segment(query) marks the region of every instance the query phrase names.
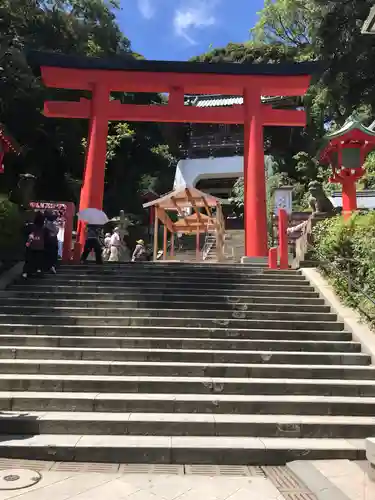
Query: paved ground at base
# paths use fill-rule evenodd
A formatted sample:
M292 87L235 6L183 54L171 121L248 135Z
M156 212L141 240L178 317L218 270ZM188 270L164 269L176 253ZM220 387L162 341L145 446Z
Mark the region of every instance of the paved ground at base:
M195 465L100 464L90 463L48 462L0 459L0 500L107 500L187 500L277 500L375 500L375 483L368 478L368 462L342 460L300 461L293 462L287 466L229 466ZM5 478L12 477L12 471L21 474L20 483L14 482L14 486L21 485L19 489L1 491L2 486L13 486ZM38 483L26 488L21 488L25 483L22 479L29 480L40 474L42 478Z
M282 498L281 494L268 479L260 477L224 477L190 476L138 475L128 475L118 476L110 474L80 473L46 472L41 482L36 486L24 491L0 492L0 499L41 500L101 500L105 499L120 500L194 500L201 498L207 500L247 500L251 499L264 500L278 500Z
M199 499L210 500L317 500L287 467L263 467L196 465L131 465L29 461L0 459L0 478L9 477L13 470L24 470L26 478L31 478L30 471L41 474L42 478L37 484L28 488L9 491L0 491L0 500L16 499L23 500L109 500L195 500Z

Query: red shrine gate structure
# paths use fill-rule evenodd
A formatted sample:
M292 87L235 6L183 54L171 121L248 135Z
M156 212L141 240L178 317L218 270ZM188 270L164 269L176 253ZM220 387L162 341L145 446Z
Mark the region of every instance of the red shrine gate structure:
M316 63L270 64L201 63L136 60L130 57L119 56L104 59L65 55L55 53L29 52L28 62L41 76L45 85L51 88L91 92L91 99L82 98L78 101L47 101L44 105L44 113L46 117L89 119L88 146L79 209L92 208L102 209L105 175L106 145L109 121L150 122L244 124L244 182L245 254L249 257L259 257L268 255L267 234L266 190L264 160L264 126L306 126L306 116L304 110L280 110L261 103L261 96L303 96L309 87L312 73L316 70ZM220 94L244 96L244 104L227 108L200 108L184 105L184 94ZM122 92L169 93L169 99L167 105L145 105L123 104L120 100L112 99L111 92ZM85 241L82 233L79 241Z

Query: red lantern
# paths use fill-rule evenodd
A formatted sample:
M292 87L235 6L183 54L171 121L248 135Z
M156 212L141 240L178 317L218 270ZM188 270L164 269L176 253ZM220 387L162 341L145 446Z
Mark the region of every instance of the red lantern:
M356 189L356 182L364 175L365 171L363 167L366 157L375 147L375 132L365 126L358 120L352 117L348 119L342 128L337 131L327 135L325 138L328 143L321 152L320 160L324 164L329 164L332 169L332 175L329 180L331 183L338 183L342 185L342 191L343 213L345 217L349 217L353 212L357 210Z

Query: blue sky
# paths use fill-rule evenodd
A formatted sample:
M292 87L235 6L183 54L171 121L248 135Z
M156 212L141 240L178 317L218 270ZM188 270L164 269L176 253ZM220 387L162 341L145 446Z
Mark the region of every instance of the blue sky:
M207 51L211 44L215 47L223 46L230 42L243 42L249 38L249 30L255 23L257 18L256 14L263 6L265 0L121 0L122 11L117 14L119 23L125 35L131 40L133 50L142 54L148 59L171 60L184 60Z

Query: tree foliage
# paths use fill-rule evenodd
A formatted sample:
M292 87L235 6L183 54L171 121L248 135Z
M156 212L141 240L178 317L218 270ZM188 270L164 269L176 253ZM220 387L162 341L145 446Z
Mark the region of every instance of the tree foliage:
M255 40L271 45L275 43L290 46L297 47L300 52L299 57L302 58L312 50L312 39L314 35L314 31L319 18L316 4L311 0L279 0L275 2L272 0L265 0L264 8L258 13L259 19L255 27L251 29L251 33Z
M298 62L306 60L316 60L321 62L320 70L313 78L303 102L307 115L307 125L305 129L282 127L265 128L265 140L267 152L276 158L276 173L285 173L294 188L296 208L304 209L306 205L306 187L311 180L320 180L328 192L341 187L327 183L330 172L328 167L320 165L317 159L323 136L330 130L341 126L354 111L367 125L374 120L373 112L375 99L375 37L361 35L360 30L373 2L372 0L265 0L264 7L258 14L258 21L251 31L251 41L241 44L231 43L222 48L213 48L196 59L210 62L231 61L242 63L253 63ZM361 187L375 187L374 158L371 154L367 161L368 170Z
M129 57L142 57L131 51L130 41L121 31L115 18L120 4L117 0L0 0L0 120L6 124L11 134L22 146L22 154L18 157L7 156L5 173L0 180L0 191L7 192L14 185L17 175L24 170L37 175L37 196L42 199L69 200L78 201L82 179L88 126L87 121L44 118L41 112L45 100L57 97L61 100L78 98L83 94L71 91L56 91L44 88L40 80L33 75L25 59L25 49L45 50L102 57L120 54ZM122 208L128 211L140 210L140 185L145 175L160 176L164 182L158 186L161 190L168 189L172 180L169 158L163 152L151 150L159 145L167 147L158 124L140 124L114 123L109 126L105 196L105 208L112 212ZM116 98L126 102L139 103L157 102L161 99L158 95L116 94Z
M375 298L375 213L371 212L367 214L356 214L346 221L341 217L332 218L318 223L314 230L315 253L317 258L322 264L325 271L339 295L351 305L357 307L363 312L375 323L375 307L373 301L367 299L363 294L373 299ZM348 288L348 276L353 288Z

